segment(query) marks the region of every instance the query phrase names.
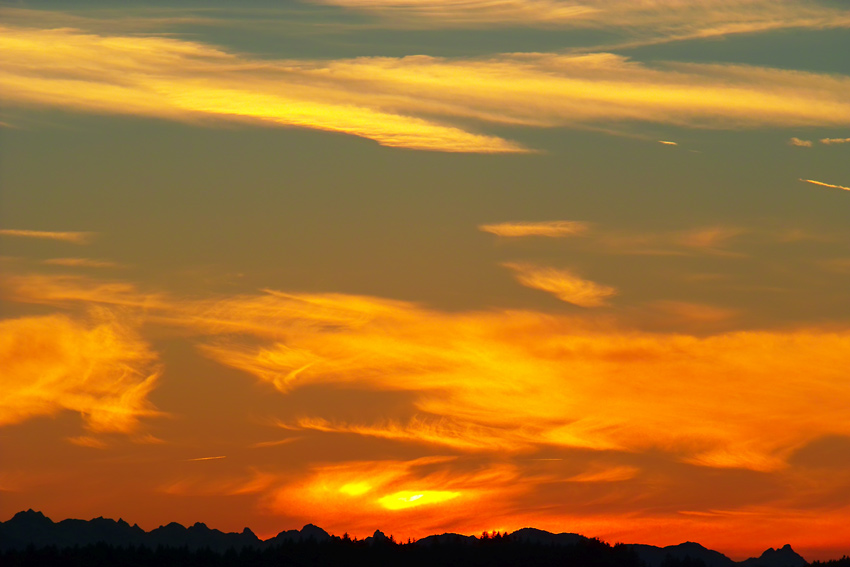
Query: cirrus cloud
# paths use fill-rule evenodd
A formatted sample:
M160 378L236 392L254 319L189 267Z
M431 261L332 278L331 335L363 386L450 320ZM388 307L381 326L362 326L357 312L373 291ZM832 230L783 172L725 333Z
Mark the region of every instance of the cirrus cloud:
M582 307L598 307L606 305L609 297L616 295L617 291L615 288L583 279L568 270L534 266L530 264L514 263L505 263L504 266L513 270L517 279L522 285L551 293L563 301Z
M38 416L50 416L65 410L80 412L90 431L130 433L139 428L139 419L157 414L146 398L156 385L158 372L154 364L156 357L147 344L126 325L106 313L100 321L84 322L61 315L0 320L0 365L4 369L0 378L5 400L0 408L0 426L16 423ZM102 442L81 436L75 443L98 447Z
M495 224L487 224L478 226L479 230L500 236L507 237L542 236L549 237L562 237L585 234L590 227L589 223L577 221L541 221L539 222L510 222Z
M157 36L98 35L74 29L38 29L4 26L0 37L0 87L5 104L65 108L78 111L156 117L189 122L228 121L339 132L371 139L385 146L451 152L501 153L530 151L518 143L470 130L470 123L538 128L575 127L592 123L639 121L702 128L734 128L780 126L841 126L850 124L849 77L739 65L667 63L649 66L615 54L512 53L469 59L418 56L400 57L367 57L333 60L261 60L229 52L207 44Z
M86 244L90 242L95 234L91 232L72 232L31 230L13 229L0 229L0 236L64 241L76 244Z

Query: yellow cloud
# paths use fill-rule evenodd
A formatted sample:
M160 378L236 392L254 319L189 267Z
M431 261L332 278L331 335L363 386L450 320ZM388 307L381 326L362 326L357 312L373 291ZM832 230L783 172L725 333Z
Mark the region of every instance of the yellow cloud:
M45 231L10 229L0 229L0 236L5 236L26 238L41 239L56 240L79 244L86 244L90 242L95 234L91 232L67 232Z
M428 490L424 491L412 491L411 490L398 492L382 497L378 501L383 507L389 510L398 510L439 503L454 499L461 495L459 492L449 491Z
M171 304L161 294L143 294L132 283L103 281L75 275L64 275L52 276L29 274L24 276L12 275L4 278L0 284L0 288L7 299L25 303L60 305L78 302L129 307L166 309Z
M850 138L824 138L819 141L823 144L829 145L834 144L841 144L850 143Z
M491 511L504 504L506 499L528 489L518 485L518 470L510 465L492 464L464 470L453 458L427 457L407 461L399 460L354 461L316 466L306 473L296 477L282 476L266 502L271 511L278 513L301 514L323 525L326 529L370 533L376 525L392 525L394 530L425 535L429 526L468 517L471 509L486 503ZM347 512L357 509L356 518Z
M766 31L789 28L823 29L850 25L848 11L799 0L705 0L686 2L675 0L637 1L631 0L585 0L574 2L546 0L314 0L314 2L374 13L390 24L415 28L452 27L527 26L553 28L625 29L638 36L669 40Z
M589 223L574 221L543 221L541 222L511 222L495 224L481 225L478 228L482 231L505 237L543 236L548 237L563 237L583 234L587 232L590 227Z
M273 63L253 61L198 43L153 36L106 36L90 34L67 28L43 30L3 27L0 36L0 82L6 101L17 104L56 106L85 111L153 116L188 121L207 119L238 120L284 126L297 126L351 134L372 139L385 146L463 152L523 152L519 146L495 137L479 135L407 114L382 110L383 104L368 104L368 96L352 97L345 94L357 86L340 84L317 62L282 61Z
M80 111L151 116L184 121L236 120L244 123L319 129L365 137L386 146L438 151L498 153L528 151L518 144L496 137L475 133L453 123L505 124L530 127L569 127L595 122L647 121L693 127L835 126L850 124L849 77L737 65L669 64L651 67L610 53L571 55L552 53L514 53L474 59L456 59L416 56L398 58L372 57L338 60L257 60L199 43L156 36L97 35L67 28L45 30L4 26L0 31L0 84L6 104L66 108Z
M842 185L831 184L819 181L808 179L802 179L802 178L798 180L808 183L829 188L833 188L838 189L850 191L850 187L840 186Z
M80 412L90 431L130 433L138 429L140 418L157 414L146 399L157 382L158 374L153 365L156 358L147 345L128 328L115 319L105 316L103 321L85 323L60 315L0 320L0 365L3 369L0 379L4 402L0 407L0 426L17 423L33 417L54 415L64 410ZM72 442L95 447L99 442L92 442L90 437L78 437Z
M563 301L583 307L599 307L607 304L607 298L617 294L616 288L598 284L594 282L580 278L568 270L539 267L528 264L512 263L505 263L504 266L514 270L517 279L522 285L551 293Z
M149 319L197 336L203 353L221 363L256 376L286 393L305 385L343 385L357 389L401 391L410 394L409 418L388 420L379 412L371 419L344 421L333 416L305 415L286 427L334 435L357 435L446 448L460 453L514 455L550 447L638 452L654 449L671 453L684 462L710 467L779 470L793 450L824 435L850 435L850 388L845 375L850 363L850 332L829 330L725 332L699 337L686 334L641 332L583 317L569 317L526 311L441 312L405 302L339 294L292 294L269 292L212 300L160 299L145 310ZM76 406L62 392L74 382L61 369L77 366L62 362L55 373L58 386L47 389L35 401L14 403L20 417L5 415L5 423ZM53 285L17 283L34 294L44 292L56 301L97 302L98 295L80 293L81 282L59 279ZM126 429L144 412L143 395L154 380L128 371L120 375L137 385L123 389L132 408L124 424L111 424L112 429ZM664 306L675 314L711 322L733 314L675 303ZM50 328L78 330L79 326L64 318L30 322L31 334L45 341ZM443 485L389 486L382 496L400 491L461 490ZM100 347L92 356L124 360L134 370L147 358L114 355ZM127 309L142 309L146 302L119 294ZM337 487L371 480L344 474ZM54 360L58 357L6 355L11 360ZM61 361L87 349L63 350ZM63 282L71 286L65 294L57 290ZM91 425L102 422L91 415ZM106 293L104 301L117 301Z
M586 321L525 312L443 314L408 305L390 309L379 299L372 310L357 296L346 306L338 295L332 299L346 324L316 325L298 319L311 317L308 309L300 312L299 317L254 325L264 330L260 346L222 338L206 345L203 352L223 363L249 372L287 391L302 384L345 383L358 387L415 392L416 418L407 423L378 421L372 424L333 423L317 418L303 418L294 427L333 433L362 435L451 447L463 451L523 451L544 445L602 449L641 450L652 447L683 451L684 459L707 466L735 466L762 469L778 466L794 447L829 432L850 432L843 408L850 402L850 390L841 374L850 361L850 335L818 331L726 333L700 338L685 335L641 333L594 327ZM245 297L229 309L218 303L218 317L242 317ZM292 313L290 301L304 305L298 300L277 296L282 314ZM323 307L317 313L319 321L330 319ZM817 398L819 411L814 417L809 409ZM741 453L737 460L721 452ZM276 327L275 337L264 333Z

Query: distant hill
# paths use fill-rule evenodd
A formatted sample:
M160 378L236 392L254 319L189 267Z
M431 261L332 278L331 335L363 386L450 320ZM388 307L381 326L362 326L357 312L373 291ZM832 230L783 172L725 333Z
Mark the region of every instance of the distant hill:
M144 546L151 548L164 547L187 547L193 550L206 548L218 552L249 547L255 548L287 542L312 540L323 541L331 539L330 535L319 527L309 524L298 530L285 531L265 541L261 540L247 527L240 533L227 533L208 528L204 523L197 523L187 528L174 522L147 532L137 525L130 526L126 521L97 518L89 521L69 519L55 523L40 512L30 510L16 514L12 519L0 523L0 550L13 549L23 549L30 545L38 547L54 546L61 547L83 546L102 543L117 547Z
M199 523L186 527L174 522L147 532L137 525L131 525L120 519L116 521L100 517L89 521L70 519L54 522L40 512L27 510L0 524L0 551L23 550L31 546L37 549L50 547L63 548L105 545L117 548L184 548L191 551L204 550L221 553L231 550L260 550L311 542L326 544L344 541L309 523L300 530L288 530L264 541L260 539L247 527L240 533L226 533ZM640 544L629 544L612 547L597 540L573 533L553 533L533 528L524 528L500 537L493 543L547 549L572 548L604 553L599 549L623 550L632 554L633 560L626 561L620 550L619 561L606 561L611 564L632 563L649 567L803 567L808 563L788 545L778 549L769 548L759 557L736 563L722 554L692 542L663 547ZM465 548L489 544L487 540L459 534L446 533L426 537L416 541L414 547L421 550L440 547ZM395 546L394 542L379 530L360 544L372 547Z

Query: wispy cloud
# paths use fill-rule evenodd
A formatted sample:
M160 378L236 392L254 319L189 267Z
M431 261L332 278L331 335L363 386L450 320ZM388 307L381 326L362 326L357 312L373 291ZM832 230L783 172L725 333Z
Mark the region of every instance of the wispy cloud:
M84 322L59 315L0 320L0 366L4 367L0 380L5 399L0 409L0 425L17 423L33 417L54 415L63 410L78 412L92 432L112 432L131 433L138 429L140 418L157 415L147 398L155 386L159 375L155 365L156 357L147 344L128 327L113 317L107 317L100 321ZM73 442L90 446L100 445L90 442L86 436Z
M135 285L120 281L101 281L77 275L63 275L51 276L35 274L22 276L11 275L0 281L0 288L8 299L24 303L59 305L77 302L89 302L95 304L142 308L155 308L166 309L171 302L161 294L146 293L139 291Z
M164 295L145 308L144 296L133 301L121 294L125 310L146 309L149 322L179 328L197 338L203 354L220 363L253 375L285 394L303 386L326 387L353 386L363 391L395 391L410 394L407 416L390 419L376 406L374 415L348 420L333 415L305 414L285 426L308 434L343 435L374 438L397 443L426 445L468 455L524 453L547 447L637 452L658 450L671 453L672 458L704 467L779 471L795 449L827 434L850 435L850 422L846 414L850 393L844 370L850 363L850 334L833 330L727 332L701 337L681 333L650 333L620 328L612 322L527 311L442 312L406 302L340 294L291 294L278 292L209 299L170 299ZM8 329L22 325L32 330L7 343L5 359L16 361L4 375L13 391L47 358L20 354L36 348L43 354L52 327L74 329L74 360L107 360L99 368L110 368L113 360L130 366L120 385L123 421L113 422L88 411L81 397L65 398L63 389L49 385L35 402L11 404L3 421L8 423L69 408L85 412L93 430L132 430L138 418L150 411L143 401L154 380L139 369L151 364L149 351L133 342L132 356L114 356L103 348L104 340L79 338L78 325L64 318L4 324ZM15 285L49 294L41 303L75 301L97 306L100 295L78 293L79 279L65 295L55 289L67 281L31 286L21 277ZM676 315L712 321L732 314L674 304L666 306ZM69 384L76 366L62 362L71 355L70 347L49 360L60 384ZM398 485L381 492L381 497L409 490L461 490L424 484L416 488ZM116 376L104 370L93 375L110 379L101 394L108 398ZM818 399L818 413L811 414L812 399ZM718 381L716 376L735 376L735 380ZM78 345L91 345L92 353Z
M599 307L607 304L607 299L617 294L616 288L599 284L592 281L583 279L568 270L534 266L530 264L514 263L505 263L504 266L513 270L517 279L522 285L551 293L563 301L583 307Z
M11 229L0 229L0 236L54 240L63 241L78 244L88 244L94 237L96 233L88 232L68 232L46 231Z
M800 181L824 187L838 189L850 191L850 187L827 183L810 179L806 179L800 178Z
M674 146L678 146L678 143L674 141L662 140L660 140L657 142L663 145Z
M111 268L120 267L117 263L108 261L85 258L53 258L51 259L47 259L42 262L43 264L67 267L79 267L102 268Z
M319 418L300 418L294 426L281 424L288 428L318 431L329 433L344 433L430 445L438 445L466 451L515 451L523 447L524 443L508 436L503 436L498 429L455 420L447 416L437 419L416 416L405 423L389 421L384 423L367 425L363 424L335 423Z
M789 145L799 147L812 147L814 143L810 140L806 140L795 137L789 138Z
M105 36L68 29L37 30L5 26L0 37L0 81L6 104L59 107L88 112L131 114L186 121L235 120L248 123L310 128L362 136L387 146L454 152L520 152L528 150L508 140L470 131L469 122L534 127L567 127L599 122L644 121L693 127L835 126L850 124L849 77L737 65L673 64L645 65L614 54L569 55L554 53L502 54L484 58L457 59L416 56L398 58L376 57L336 60L257 60L200 43L155 36Z
M548 237L564 237L584 234L589 230L590 224L585 222L575 221L542 221L540 222L510 222L495 224L480 225L478 228L482 231L505 237L545 236Z
M671 40L709 37L792 28L819 29L848 26L850 18L846 10L821 3L798 0L704 0L688 2L677 0L636 1L622 0L586 0L571 2L552 0L439 0L435 1L409 0L313 0L317 3L329 4L372 13L397 26L422 28L441 27L470 27L515 26L619 30L641 38L654 38Z
M0 60L4 67L0 80L6 101L18 104L56 106L84 111L154 116L185 121L216 119L312 128L361 136L387 146L453 152L515 152L524 150L517 145L496 137L481 135L415 116L408 109L384 110L383 100L370 103L370 93L352 97L359 81L341 80L327 63L306 61L258 61L231 54L203 44L155 36L101 36L68 29L39 30L4 27L0 39ZM80 59L90 62L86 67L78 66Z
M850 143L850 138L824 138L819 141L823 144L829 145Z
M678 245L687 248L697 249L703 252L725 255L738 255L727 250L723 247L734 239L746 233L746 230L738 227L714 226L710 227L689 230L678 233L674 235L674 242Z

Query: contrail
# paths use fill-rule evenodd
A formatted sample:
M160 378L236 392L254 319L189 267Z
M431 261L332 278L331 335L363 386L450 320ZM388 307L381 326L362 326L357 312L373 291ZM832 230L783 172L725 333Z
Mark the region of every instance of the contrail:
M808 183L826 187L839 189L843 190L850 191L850 187L846 187L844 186L826 183L814 180L801 178L798 180Z
M210 460L223 459L227 457L225 456L214 456L210 457L203 457L199 458L187 459L187 461L203 461Z

